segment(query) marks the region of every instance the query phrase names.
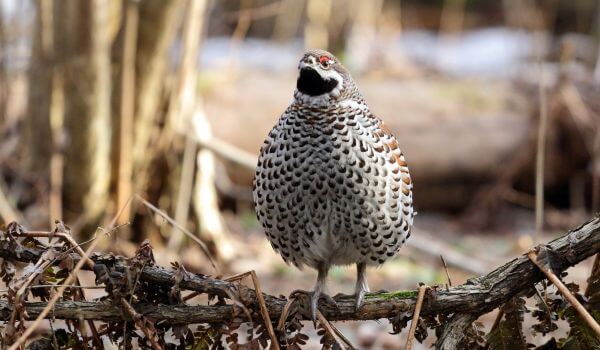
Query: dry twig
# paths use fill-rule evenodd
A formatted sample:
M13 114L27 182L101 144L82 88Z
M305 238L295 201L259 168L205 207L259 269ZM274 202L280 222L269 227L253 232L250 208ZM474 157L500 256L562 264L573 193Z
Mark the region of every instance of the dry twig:
M183 225L187 222L189 208L192 196L192 190L194 181L194 171L196 167L195 158L197 151L196 145L186 131L190 127L195 106L200 103L197 91L198 63L197 63L200 47L202 26L204 22L204 15L207 4L204 0L193 0L188 2L188 9L185 15L182 38L183 49L177 77L177 82L170 99L167 121L172 124L176 131L185 137L185 146L181 173L175 209L175 221ZM168 243L169 249L178 249L183 241L183 236L181 232L173 228Z
M547 276L548 280L554 284L558 290L571 304L579 314L596 334L600 338L600 326L595 320L583 306L553 272L541 263L538 260L538 254L536 250L532 250L527 253L528 257L531 261L534 264Z
M484 260L478 257L466 255L457 250L450 245L437 238L435 234L419 228L406 242L406 246L417 250L420 252L437 259L440 255L444 255L444 260L451 266L453 266L463 271L478 275L484 274L493 266L492 262Z
M443 256L444 255L440 255L440 258L444 267L447 278L448 284L448 286L452 287L452 282L450 277L447 265L445 260Z
M344 345L345 343L338 335L338 334L334 329L330 323L323 315L318 309L317 312L317 318L319 321L321 325L325 330L335 341L342 349L346 349L348 348Z
M139 15L139 10L137 1L126 1L126 14L125 16L121 79L120 114L118 160L117 203L117 208L125 208L126 214L119 223L122 223L129 218L129 207L125 205L132 194L132 179L133 163L131 159L132 155L133 137L133 130L135 110L135 85L136 55Z
M65 290L76 278L78 272L88 260L82 257L65 281L48 302L46 306L31 325L29 326L16 342L12 344L9 350L15 350L21 347L29 337L37 328L37 327L50 312L55 304L62 296ZM100 240L97 239L92 242L83 256L87 256L93 251Z
M252 270L247 272L230 277L226 280L230 281L237 280L241 279L247 276L250 276L254 286L256 293L256 297L257 297L261 315L263 319L264 324L271 339L271 348L275 350L279 350L279 346L277 338L275 333L273 327L266 304L262 291L261 287L260 282L254 270Z
M283 331L285 326L285 322L289 313L291 307L295 301L295 299L294 298L290 298L286 303L280 315L278 323L277 328L279 331Z
M534 243L540 237L543 229L544 215L544 169L546 150L546 145L548 117L548 109L546 85L545 72L541 57L538 58L539 72L539 84L538 89L540 109L540 115L538 127L536 154L535 181L535 229ZM543 41L541 34L538 34L537 41L540 47ZM541 51L541 47L537 49ZM543 54L539 53L540 56Z
M187 235L191 239L198 244L201 248L203 252L208 258L212 266L218 274L220 274L219 269L213 257L210 253L206 244L188 230L180 225L174 220L161 210L146 200L142 197L136 194L135 198L142 202L146 207L156 214L160 216L172 225Z
M161 350L162 346L158 343L156 330L151 323L145 321L142 315L137 312L125 298L121 298L120 302L126 312L131 318L138 329L142 331L149 340L151 344L153 349L157 350Z
M407 350L411 350L417 325L418 325L419 319L420 314L424 299L425 293L429 287L425 285L421 285L418 290L418 294L416 303L409 331L405 348Z
M353 346L353 345L348 338L346 338L343 334L334 324L330 322L330 325L333 330L338 337L343 341L350 350L354 350L357 349L357 348Z
M76 251L77 251L86 264L89 269L94 269L94 263L81 248L81 247L73 238L69 232L69 229L60 221L55 221L56 227L53 232L35 232L27 231L18 233L18 237L44 237L51 239L54 237L58 237L62 239ZM98 335L98 331L92 320L88 320L88 325L92 333L97 346L102 344ZM85 294L82 288L76 288L76 294L83 300L85 300ZM52 259L47 266L39 269L39 272L43 273L49 265L57 259ZM75 286L70 286L70 288L78 287L79 283L79 279L75 278ZM84 336L84 331L80 333ZM20 300L19 294L17 294L19 299Z
M502 308L500 308L493 323L491 329L490 327L490 332L496 329L499 325L504 315L504 309Z
M212 138L204 140L200 140L196 137L196 142L202 147L209 150L219 157L235 164L240 165L254 173L257 162L257 156L251 153L241 149L213 136Z
M50 253L47 250L40 258L34 266L30 274L17 291L14 300L14 307L7 326L6 333L8 339L13 340L17 329L16 324L19 312L21 311L23 303L23 295L27 294L31 285L51 264L53 260Z
M592 272L590 274L590 279L591 277L592 276L596 276L600 274L600 254L596 254L592 268ZM584 296L589 297L590 296L593 290L593 284L591 280L588 280L588 284L585 291Z
M57 230L52 232L44 231L25 231L18 234L18 237L25 237L38 238L43 237L48 238L57 237L62 239L66 241L71 247L74 250L84 259L89 269L93 269L94 263L87 255L81 247L72 237L68 232L62 232Z

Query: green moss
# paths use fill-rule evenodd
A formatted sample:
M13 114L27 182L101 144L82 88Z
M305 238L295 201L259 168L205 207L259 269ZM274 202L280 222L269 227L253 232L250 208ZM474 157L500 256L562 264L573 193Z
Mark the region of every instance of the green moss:
M409 290L406 290L402 291L397 291L375 294L367 294L364 299L384 299L386 300L398 298L416 298L418 294L418 292L417 291Z
M273 269L273 273L275 277L279 277L280 278L285 277L290 275L290 270L289 266L282 264L276 264Z
M239 221L243 229L248 230L256 229L260 229L260 225L256 217L256 214L252 211L248 210L244 210L238 215Z

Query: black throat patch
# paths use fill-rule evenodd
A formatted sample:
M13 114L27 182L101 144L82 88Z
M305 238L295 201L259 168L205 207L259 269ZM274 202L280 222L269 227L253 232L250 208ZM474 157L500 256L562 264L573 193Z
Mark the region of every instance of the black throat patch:
M336 79L324 79L320 76L318 72L313 69L309 68L304 68L300 70L300 74L297 80L297 89L302 93L311 96L318 96L323 94L328 93L335 89L339 83Z

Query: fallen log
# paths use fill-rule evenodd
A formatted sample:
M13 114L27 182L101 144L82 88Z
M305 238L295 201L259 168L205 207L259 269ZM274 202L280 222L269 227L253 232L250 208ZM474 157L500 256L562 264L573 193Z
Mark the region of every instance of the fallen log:
M403 80L391 78L365 78L360 78L359 84L372 111L386 123L394 133L409 163L410 170L416 184L414 191L421 210L459 210L465 207L475 192L485 183L496 179L499 166L516 153L527 140L528 132L532 125L530 99L509 82L494 82L487 80L455 80L437 77L430 77L414 80ZM246 72L235 81L236 89L222 89L207 97L206 102L209 119L215 130L215 136L227 145L231 145L256 155L266 135L289 103L295 80L294 76L275 76ZM228 152L227 172L235 184L251 187L255 163L239 157L239 152Z

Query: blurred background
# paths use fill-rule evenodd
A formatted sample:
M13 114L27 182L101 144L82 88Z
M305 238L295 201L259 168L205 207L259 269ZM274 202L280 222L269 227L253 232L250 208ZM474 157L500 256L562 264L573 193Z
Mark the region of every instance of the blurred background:
M117 217L119 228L103 249L131 256L140 242L149 238L160 265L179 260L194 272L215 274L199 247L171 223L176 222L206 243L224 275L256 269L266 293L287 295L294 288L310 288L316 279L313 271L301 272L285 265L269 246L256 220L251 200L253 171L262 141L290 101L295 87L297 63L305 48L323 48L335 53L352 73L374 113L389 125L398 139L413 175L415 205L418 211L415 233L396 259L369 273L372 290L414 288L417 283L449 283L439 255L445 258L454 285L489 270L537 242L543 242L583 222L600 208L600 2L593 0L370 0L215 0L211 1L115 0L0 0L0 223L18 221L29 229L52 229L55 220L63 220L82 241ZM339 327L360 347L399 349L398 335L390 335L387 322L346 323ZM330 294L353 291L354 270L337 267L331 273ZM584 283L592 265L589 261L570 271L569 278ZM494 315L481 320L489 327ZM529 335L538 344L542 335ZM140 198L159 208L158 213Z

